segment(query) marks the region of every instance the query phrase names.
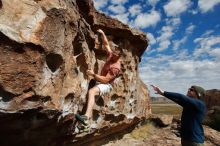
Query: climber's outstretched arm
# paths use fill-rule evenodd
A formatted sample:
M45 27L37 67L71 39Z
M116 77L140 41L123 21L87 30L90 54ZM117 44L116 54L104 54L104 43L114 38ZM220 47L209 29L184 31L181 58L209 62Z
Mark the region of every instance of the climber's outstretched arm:
M113 51L111 49L109 43L109 42L104 32L102 31L104 30L98 29L97 32L99 32L101 35L103 45L104 49L107 49L105 50L109 53Z

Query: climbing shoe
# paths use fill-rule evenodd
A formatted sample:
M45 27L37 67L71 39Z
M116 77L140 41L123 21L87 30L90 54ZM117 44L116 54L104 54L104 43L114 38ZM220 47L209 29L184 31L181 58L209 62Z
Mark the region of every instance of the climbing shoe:
M78 128L79 132L89 132L90 130L89 126L81 125L77 125L77 130Z
M89 120L87 116L83 115L76 114L75 116L76 120L77 120L83 124L84 126L88 126L89 124Z

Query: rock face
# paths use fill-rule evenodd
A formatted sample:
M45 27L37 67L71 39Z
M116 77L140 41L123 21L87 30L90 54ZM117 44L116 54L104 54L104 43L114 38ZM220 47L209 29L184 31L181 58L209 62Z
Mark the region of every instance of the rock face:
M169 115L161 114L155 115L155 114L151 116L150 119L150 120L154 122L157 126L164 127L171 125L173 120L173 115Z
M204 124L208 125L214 129L218 130L219 132L220 130L220 123L219 125L220 121L220 90L214 89L210 90L207 90L206 93L205 102L207 106L207 112L206 117L204 121Z
M89 0L29 0L0 0L0 127L1 133L0 145L30 145L34 146L73 145L86 145L93 143L97 140L136 125L142 118L146 118L150 113L149 99L147 87L142 82L139 78L138 71L138 66L142 55L148 44L145 34L136 30L130 28L126 25L118 21L96 11L93 6L93 2ZM94 109L93 121L92 125L95 129L88 134L77 134L75 131L75 123L74 114L85 111L87 91L93 84L93 80L87 77L85 73L87 69L93 69L99 74L105 59L105 53L100 44L96 44L97 40L96 33L97 28L103 29L110 41L111 46L117 45L123 50L122 63L122 73L120 77L116 79L116 83L112 92L104 97L105 101L97 98L96 105Z
M208 109L209 109L214 106L220 106L220 90L216 89L211 89L213 90L208 90L206 91L205 100L206 105Z

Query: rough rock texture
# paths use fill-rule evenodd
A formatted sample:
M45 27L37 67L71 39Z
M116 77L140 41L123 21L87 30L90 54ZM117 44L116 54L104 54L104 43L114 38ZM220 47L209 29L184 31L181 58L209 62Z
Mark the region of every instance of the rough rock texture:
M205 102L208 109L209 109L214 106L220 106L220 90L216 89L211 89L213 90L206 90L205 98Z
M147 88L138 77L138 66L142 55L148 44L144 33L132 29L118 21L96 11L93 6L93 1L87 0L0 0L0 132L0 145L30 145L34 146L59 145L88 145L85 143L94 143L99 139L124 130L137 124L142 118L146 118L150 112L149 98ZM97 98L92 125L94 130L88 134L77 134L75 131L74 113L81 112L85 109L87 91L93 84L92 80L85 75L86 69L94 69L98 74L105 59L104 51L101 48L101 44L96 44L96 32L97 28L102 28L111 42L111 46L117 45L123 50L122 63L122 75L117 79L117 83L114 87L113 91L102 100Z
M220 131L220 123L219 125L220 121L220 106L213 106L212 108L207 111L206 117L204 121L204 125L205 124L211 127L216 130Z
M155 125L157 125L161 127L165 127L171 125L173 120L173 115L168 115L162 114L154 115L156 114L153 115L150 117L153 122L157 124Z
M207 90L206 93L205 101L207 108L207 112L206 117L204 121L204 124L208 125L213 128L219 131L220 131L220 123L219 125L220 121L220 90L216 89L211 89L213 90Z

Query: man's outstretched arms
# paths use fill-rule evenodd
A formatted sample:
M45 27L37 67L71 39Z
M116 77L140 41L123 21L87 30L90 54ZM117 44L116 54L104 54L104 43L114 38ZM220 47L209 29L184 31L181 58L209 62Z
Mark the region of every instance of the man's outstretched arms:
M164 91L162 90L158 87L154 85L151 85L156 93L154 94L159 94L163 96L164 95Z
M189 106L194 107L199 110L200 108L200 106L202 106L200 101L189 97L182 94L170 92L166 92L162 90L158 87L153 85L151 85L156 93L157 94L159 94L168 98L169 99L182 106L185 107Z

